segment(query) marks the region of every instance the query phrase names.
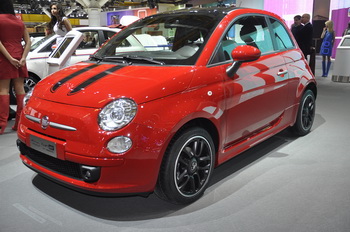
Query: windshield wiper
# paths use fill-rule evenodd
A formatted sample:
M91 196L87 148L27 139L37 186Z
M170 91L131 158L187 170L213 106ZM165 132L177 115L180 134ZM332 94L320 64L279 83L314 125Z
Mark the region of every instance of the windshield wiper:
M113 56L107 57L102 57L94 55L92 55L89 57L95 59L99 64L102 61L113 62L117 62L115 61L125 64L126 64L128 63L124 60L120 60L120 58L116 59L118 58Z
M159 61L153 59L153 58L138 56L106 56L102 57L94 55L93 55L89 57L97 60L97 62L105 61L109 62L113 62L118 61L124 64L132 64L134 60L135 61L145 61L151 63L160 65L164 65L166 63Z
M101 57L94 55L90 55L89 59L93 59L100 62L102 59Z
M138 56L134 56L135 55L131 56L123 56L118 58L121 58L130 63L132 63L134 61L146 61L150 63L162 65L166 64L164 62L155 60L153 58Z

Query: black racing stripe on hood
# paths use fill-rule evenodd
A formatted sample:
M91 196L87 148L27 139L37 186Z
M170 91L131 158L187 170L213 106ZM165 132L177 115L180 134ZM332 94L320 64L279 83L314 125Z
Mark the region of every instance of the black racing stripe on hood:
M75 94L80 91L84 89L95 82L112 73L124 67L125 66L115 66L111 68L106 70L95 76L83 82L76 87L71 91L67 94L69 95L71 95Z
M77 76L94 68L98 66L98 64L94 64L79 70L74 73L71 74L57 82L56 84L52 86L50 90L51 90L52 94L53 93L62 85L73 78Z

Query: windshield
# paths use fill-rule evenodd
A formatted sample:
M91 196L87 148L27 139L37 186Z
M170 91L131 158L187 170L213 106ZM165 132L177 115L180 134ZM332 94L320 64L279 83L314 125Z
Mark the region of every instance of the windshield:
M32 44L30 50L31 51L33 51L34 50L50 38L55 34L50 34L52 35L49 35Z
M132 24L114 37L94 55L93 59L123 61L130 64L137 63L160 64L193 65L196 61L205 44L218 23L219 18L209 14L202 14L191 12L170 14L162 14L151 16Z

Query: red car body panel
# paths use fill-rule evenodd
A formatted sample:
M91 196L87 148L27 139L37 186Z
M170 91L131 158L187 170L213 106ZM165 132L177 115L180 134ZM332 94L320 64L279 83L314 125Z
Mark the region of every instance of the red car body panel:
M71 186L90 191L105 193L129 193L152 192L156 185L160 166L165 152L172 138L184 125L196 120L216 129L212 131L217 140L216 166L294 124L301 96L310 83L317 84L301 52L298 48L262 56L254 62L243 63L233 77L227 77L226 70L232 63L212 66L208 65L219 39L233 19L247 13L264 14L279 18L275 15L264 11L247 9L237 9L228 14L216 28L199 57L195 65L183 66L162 66L142 65L120 66L112 64L95 65L90 62L83 62L62 70L39 82L29 103L23 110L18 134L19 140L30 146L30 135L57 143L57 159L81 164L101 167L101 176L97 182L89 183L56 172L37 164L23 154L20 156L23 162L38 172ZM99 127L97 119L99 113L104 106L113 100L128 96L138 104L137 114L130 124L117 131L104 131ZM118 135L128 136L133 142L131 149L121 154L111 153L106 147L110 140ZM43 131L41 124L28 120L28 115L37 118L48 116L51 121L74 127L76 131L65 131L50 127ZM92 79L102 73L105 77ZM85 68L89 69L81 72Z
M121 66L109 64L97 65L82 62L76 65L72 66L52 75L48 81L44 80L37 85L44 89L37 96L44 99L55 101L58 97L61 103L83 106L84 107L92 107L101 108L107 104L111 99L126 96L134 96L134 100L139 103L150 101L157 98L166 96L180 92L187 88L191 80L193 73L191 66L185 67L168 67L165 73L163 67L156 66L152 67L147 67L147 73L144 72L145 66ZM94 80L94 76L103 74L107 74L103 78ZM79 73L78 72L86 67L87 71ZM68 77L70 81L64 82L63 80ZM81 96L84 96L85 101L81 101ZM107 88L105 86L113 86L113 89ZM77 97L72 97L73 94Z

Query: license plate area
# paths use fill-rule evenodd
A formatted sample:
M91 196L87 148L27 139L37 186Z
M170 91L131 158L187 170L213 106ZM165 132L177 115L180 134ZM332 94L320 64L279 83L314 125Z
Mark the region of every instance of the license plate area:
M30 135L30 146L31 148L43 153L52 157L57 158L57 146L55 142L52 142L38 137L33 135Z

